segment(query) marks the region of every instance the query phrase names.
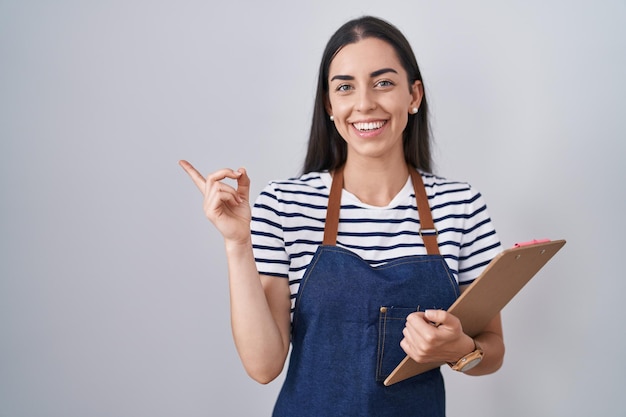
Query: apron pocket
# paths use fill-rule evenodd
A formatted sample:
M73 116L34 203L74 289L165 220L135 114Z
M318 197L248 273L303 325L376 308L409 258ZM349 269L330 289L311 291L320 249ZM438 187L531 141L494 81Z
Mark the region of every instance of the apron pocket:
M380 306L378 325L378 343L376 373L376 381L384 381L400 362L405 358L406 354L399 344L402 339L407 316L412 313L424 310L417 307L406 307Z

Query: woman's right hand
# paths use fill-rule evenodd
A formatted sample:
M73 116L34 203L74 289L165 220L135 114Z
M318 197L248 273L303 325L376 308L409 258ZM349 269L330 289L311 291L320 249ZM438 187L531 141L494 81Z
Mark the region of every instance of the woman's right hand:
M206 217L211 221L226 240L243 243L250 240L250 231L251 211L249 201L250 180L244 168L240 168L236 171L229 169L222 169L209 174L206 178L187 161L182 160L178 163L189 175L204 197L203 206ZM236 189L222 181L228 178L238 181Z

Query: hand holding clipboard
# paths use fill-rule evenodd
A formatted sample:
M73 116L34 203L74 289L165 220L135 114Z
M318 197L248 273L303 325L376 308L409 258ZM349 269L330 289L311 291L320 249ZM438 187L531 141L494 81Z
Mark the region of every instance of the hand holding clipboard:
M473 337L480 333L489 321L505 307L508 303L522 288L565 244L565 240L537 240L518 244L512 248L504 250L494 258L479 277L468 287L448 310L460 319L465 333ZM388 386L440 366L444 363L418 363L406 356L385 380L384 385Z

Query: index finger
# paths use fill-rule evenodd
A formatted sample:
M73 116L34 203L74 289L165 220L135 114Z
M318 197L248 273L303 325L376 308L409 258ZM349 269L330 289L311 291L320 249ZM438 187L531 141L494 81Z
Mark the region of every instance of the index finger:
M203 175L192 166L189 162L184 160L179 160L179 164L187 173L191 178L197 187L201 192L204 192L206 181Z
M409 324L416 329L421 328L423 329L428 327L425 326L434 327L439 327L442 323L443 318L432 316L438 314L432 312L438 310L427 310L423 311L418 311L410 314L407 318L407 323L411 323ZM439 320L433 320L437 318ZM427 313L430 311L431 313Z
M424 312L424 316L426 320L427 320L436 327L443 326L454 326L457 324L454 322L459 321L453 315L449 313L445 310L439 309L429 309Z

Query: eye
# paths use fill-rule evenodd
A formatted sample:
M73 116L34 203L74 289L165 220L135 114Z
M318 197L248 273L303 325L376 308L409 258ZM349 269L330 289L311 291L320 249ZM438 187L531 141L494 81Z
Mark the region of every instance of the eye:
M383 88L387 87L391 87L395 85L392 81L388 80L380 80L374 85L378 87L383 87Z
M352 89L352 87L348 84L341 84L337 86L335 90L339 92L346 92Z

